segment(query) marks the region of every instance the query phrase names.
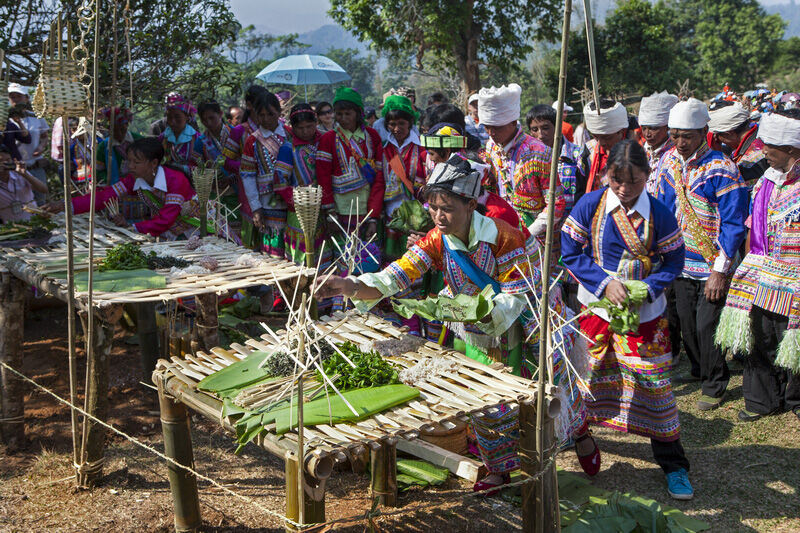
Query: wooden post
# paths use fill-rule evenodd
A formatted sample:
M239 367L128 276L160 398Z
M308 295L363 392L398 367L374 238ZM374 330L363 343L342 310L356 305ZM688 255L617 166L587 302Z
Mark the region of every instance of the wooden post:
M108 413L108 402L109 368L115 323L122 311L121 306L113 306L117 309L106 309L103 318L95 317L100 327L93 328L93 339L88 339L88 313L80 312L81 321L87 341L93 343L89 355L91 359L87 360L87 367L91 369L86 383L85 400L86 411L100 420L106 420ZM78 468L78 487L87 489L93 487L102 476L103 469L106 429L88 419L84 419L84 445L81 462Z
M195 295L195 299L197 306L197 318L196 322L198 332L201 342L206 350L219 346L218 325L217 294L213 293Z
M0 271L0 360L17 370L22 371L23 355L24 297L27 286L3 267ZM2 392L0 399L0 417L3 421L1 427L3 441L11 451L22 448L25 443L24 410L24 383L4 367L0 371L0 388Z
M160 415L166 455L180 464L194 468L189 416L185 405L168 396L161 389L159 393ZM201 526L201 519L197 484L196 477L188 471L168 462L168 475L173 499L175 528L177 532L197 532Z
M371 495L373 499L376 497L380 498L380 503L388 507L397 507L397 501L396 458L396 439L391 437L380 441L379 445L371 449Z
M521 486L522 506L522 530L526 533L547 533L560 531L560 516L556 466L555 462L547 467L546 472L536 481ZM537 420L536 403L531 400L521 402L519 406L520 440L519 452L521 463L521 474L523 480L537 475L553 455L558 444L555 435L555 420L545 409L543 426L537 436ZM543 438L545 448L543 455L536 448L538 435ZM544 456L544 462L540 461L540 456ZM540 508L542 513L538 515Z
M142 381L147 382L152 375L159 357L159 336L156 323L155 307L155 303L149 302L135 304L137 332L139 338L140 356L142 367Z

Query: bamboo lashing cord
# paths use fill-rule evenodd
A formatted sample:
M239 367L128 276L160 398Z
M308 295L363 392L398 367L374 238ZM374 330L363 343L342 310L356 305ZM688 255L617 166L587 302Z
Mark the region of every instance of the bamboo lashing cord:
M536 445L539 465L544 464L544 393L545 365L550 347L549 336L549 301L552 241L554 236L555 190L558 177L558 163L560 159L562 137L563 113L566 88L567 64L567 50L569 42L570 20L572 5L572 0L565 0L563 23L556 120L547 197L547 220L544 255L541 262L542 268L542 296L540 304L540 336L536 423ZM536 500L536 531L544 531L544 498L540 496ZM556 531L560 530L560 524L556 524ZM597 102L597 112L601 111ZM557 512L556 520L560 522ZM554 499L558 501L557 494Z
M414 508L405 508L397 511L373 513L369 511L365 514L345 517L311 525L307 527L277 512L267 508L252 498L234 491L227 486L199 472L193 468L178 462L156 449L110 424L97 418L72 402L63 398L54 392L4 362L0 360L0 366L4 367L21 379L70 408L74 412L78 413L118 435L137 446L178 468L184 470L224 492L240 500L252 505L269 516L282 520L298 529L298 533L305 531L316 530L322 526L347 523L366 520L370 517L382 516L386 517L409 514L427 507L427 503ZM522 486L536 481L542 477L555 462L559 452L557 445L554 450L540 471L526 479L503 485L503 488L512 488ZM435 494L445 496L452 494L461 494L463 500L482 496L498 489L490 488L480 491L473 491L469 489L462 491L456 490L435 492Z

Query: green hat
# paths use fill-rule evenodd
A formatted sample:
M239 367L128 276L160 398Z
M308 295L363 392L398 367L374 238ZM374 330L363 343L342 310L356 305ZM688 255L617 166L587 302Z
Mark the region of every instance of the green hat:
M383 104L382 113L382 117L386 117L389 111L396 110L405 112L412 116L415 122L419 119L419 113L414 108L409 98L396 94L387 97Z
M361 96L358 92L353 89L349 87L342 86L342 87L337 88L333 101L334 106L338 102L342 101L346 101L354 104L363 110L363 100Z

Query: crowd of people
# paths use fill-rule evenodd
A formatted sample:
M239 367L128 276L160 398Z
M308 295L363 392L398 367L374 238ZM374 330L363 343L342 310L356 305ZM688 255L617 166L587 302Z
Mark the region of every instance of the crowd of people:
M130 131L131 109L104 109L108 135L94 140L87 121L70 121L67 144L62 124L54 123L50 156L60 165L67 164L76 184L91 178L91 143L97 142L97 210L116 198L121 206L113 222L158 237L179 240L197 231L199 206L193 185L193 168L212 162L219 166L221 199L238 216L236 237L246 247L302 264L306 258L305 239L293 206L293 187L316 185L322 188L321 216L312 240L325 269L334 261L333 246L322 244L354 231L369 245L352 270L315 288L323 312L346 302L407 326L411 333L448 345L483 363L501 362L521 376L533 375L538 349L538 320L528 302L539 297L542 261L551 261L557 282L550 299L554 312L566 322L576 316L580 331L568 332L553 350L552 373L566 395L560 433L564 446L573 444L583 470L592 476L601 469L600 447L589 429L596 424L651 439L654 460L665 472L669 495L679 500L693 497L672 380L698 381L703 389L697 408L712 411L724 402L729 380L728 353L744 360L742 423L790 409L800 417L800 153L800 107L785 92L733 97L727 89L710 103L661 92L642 98L634 116L623 103L605 98L585 105L577 128L564 121L560 139L556 139L557 106L541 103L522 114L518 84L480 89L461 108L437 92L419 109L414 88L389 90L378 109L366 107L360 94L350 87L338 87L332 102L293 103L290 92L273 93L255 84L246 91L241 108L206 100L196 107L185 95L169 93L163 115L144 136ZM5 222L25 218L24 204L42 203L46 194L43 157L49 127L26 110L27 91L13 83L9 90L13 108L0 150L0 218ZM476 490L502 486L518 465L518 412L507 405L493 414L473 417L475 445L490 474L475 485ZM489 285L494 289L492 313L477 323L459 323L398 317L386 303L387 297L478 296ZM406 201L419 201L429 211L434 227L428 233L388 228L395 211ZM543 257L547 225L552 150L558 148L553 210L557 230L550 257ZM615 306L638 314L638 326L621 331L611 316ZM673 377L673 369L682 350L689 361L689 374ZM585 381L566 369L571 358L585 361ZM89 196L77 194L71 198L75 213L89 211ZM52 213L63 209L63 201L44 205Z

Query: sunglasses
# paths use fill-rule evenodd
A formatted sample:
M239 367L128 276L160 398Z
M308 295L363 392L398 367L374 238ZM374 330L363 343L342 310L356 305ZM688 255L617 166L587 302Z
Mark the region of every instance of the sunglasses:
M316 114L320 115L328 115L333 113L333 110L331 109L326 109L325 111L321 111Z

